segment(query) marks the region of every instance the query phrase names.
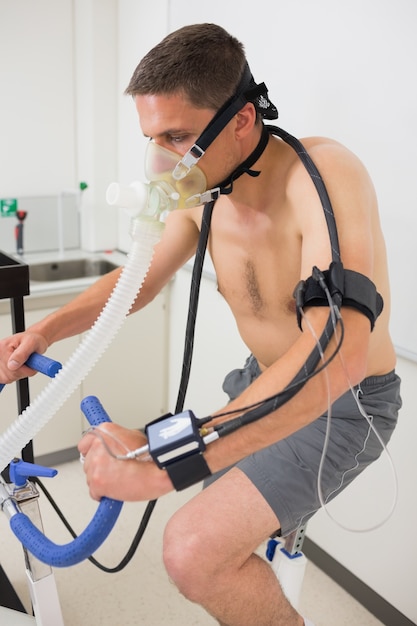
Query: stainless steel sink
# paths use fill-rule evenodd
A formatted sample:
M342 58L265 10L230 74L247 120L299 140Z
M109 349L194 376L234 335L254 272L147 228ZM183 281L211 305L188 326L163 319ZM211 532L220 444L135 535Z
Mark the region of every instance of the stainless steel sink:
M46 282L67 280L80 278L100 276L109 272L119 266L105 259L75 259L73 260L66 260L34 264L29 265L29 277L31 282Z

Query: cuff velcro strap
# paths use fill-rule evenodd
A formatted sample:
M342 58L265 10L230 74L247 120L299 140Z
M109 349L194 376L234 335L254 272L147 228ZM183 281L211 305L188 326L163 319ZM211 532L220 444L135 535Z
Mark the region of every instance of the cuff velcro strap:
M202 453L197 453L169 464L165 468L175 489L178 491L185 489L201 481L205 478L212 474L206 462Z
M341 298L342 306L354 308L364 314L369 319L372 331L376 320L383 308L383 300L372 281L364 275L354 271L344 269L341 263L332 263L329 269L320 273L324 278L330 294L333 298L337 293ZM299 312L300 307L315 306L330 306L325 292L320 284L313 275L306 280L298 284L294 294L296 298L298 324L301 329L301 316Z

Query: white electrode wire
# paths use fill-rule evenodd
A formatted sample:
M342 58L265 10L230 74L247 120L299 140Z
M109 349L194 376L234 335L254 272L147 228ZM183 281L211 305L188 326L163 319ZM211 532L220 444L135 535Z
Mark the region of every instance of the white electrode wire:
M332 410L329 375L325 367L323 371L325 377L328 400L328 408L325 438L318 471L317 482L318 495L320 503L322 507L330 519L338 526L344 530L354 533L364 533L373 531L383 526L391 517L396 507L398 498L398 481L397 474L392 457L374 424L371 416L368 415L362 405L351 383L341 350L339 353L339 357L349 385L349 388L354 398L360 413L366 420L370 428L362 449L355 456L355 466L344 472L340 485L324 498L322 487L322 476L330 438ZM394 493L391 506L387 514L382 520L371 526L363 528L353 528L346 525L335 518L330 512L328 508L327 501L333 494L341 489L343 485L343 480L347 473L355 469L358 465L358 456L364 451L371 430L372 430L381 446L388 459L394 484ZM319 340L313 327L300 306L300 312L304 322L315 340L323 362L326 360ZM338 339L337 334L335 307L328 290L325 291L329 302L336 340ZM340 310L336 315L341 318Z
M370 429L365 441L363 448L355 457L358 466L357 458L364 450L371 431L374 433L388 461L391 472L391 475L393 483L393 495L391 505L387 514L383 517L381 521L371 526L364 529L353 529L347 528L352 532L369 532L377 529L381 527L392 517L398 502L398 494L399 490L397 473L395 465L391 455L385 443L379 433L373 422L373 416L367 414L359 399L360 390L356 393L349 379L345 362L341 353L340 356L341 362L348 381L350 390L359 410L360 414L364 417L368 424Z
M98 438L101 442L107 453L113 458L117 460L124 460L151 461L152 458L149 454L149 449L148 445L144 445L142 448L132 451L112 433L103 430L98 426L92 426L84 432L83 435L92 435ZM119 454L114 452L106 440L106 438L110 439L124 450L126 454ZM85 460L81 454L80 459L82 463Z
M141 447L134 450L130 449L124 444L112 433L102 430L100 426L92 426L84 432L83 435L94 435L100 440L107 453L114 459L124 461L134 460L141 461L152 461L152 457L149 452L149 445L146 444ZM107 444L106 438L108 438L125 450L126 454L118 454L113 451L108 443ZM217 432L213 432L203 437L203 441L207 445L217 440L219 436ZM84 461L84 456L80 454L80 460L82 464Z

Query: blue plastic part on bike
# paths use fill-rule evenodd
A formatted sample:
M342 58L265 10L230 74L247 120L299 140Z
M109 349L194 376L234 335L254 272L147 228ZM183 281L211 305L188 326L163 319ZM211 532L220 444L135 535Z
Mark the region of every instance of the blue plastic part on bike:
M25 364L31 368L36 370L52 378L55 376L62 367L61 363L50 358L35 352L30 355Z
M271 563L273 559L277 548L280 543L281 542L277 540L272 538L268 541L265 555Z
M118 501L103 498L92 520L85 530L75 539L68 544L58 545L47 539L24 513L18 513L10 519L10 527L23 546L39 560L54 567L67 567L77 564L91 556L101 545L111 531L118 517L123 503Z
M54 377L62 367L61 363L50 358L35 352L31 354L25 364L31 368L36 370L52 378ZM6 384L0 384L0 393L5 385Z
M81 404L81 408L86 418L91 426L97 426L102 423L106 422L110 422L111 420L98 398L95 396L87 396L82 400Z
M53 477L57 475L58 471L55 469L24 461L20 459L13 459L9 466L9 473L11 481L15 484L16 487L21 487L25 485L28 478L33 476L42 477Z
M25 548L41 561L54 567L68 567L76 564L90 557L92 553L96 551L104 541L112 530L121 510L123 503L119 501L107 498L102 498L95 514L87 528L75 539L68 544L60 545L55 544L44 536L24 513L19 513L13 516L10 521L10 527ZM81 407L86 417L91 425L98 425L106 421L111 421L98 399L94 396L88 396L81 402Z

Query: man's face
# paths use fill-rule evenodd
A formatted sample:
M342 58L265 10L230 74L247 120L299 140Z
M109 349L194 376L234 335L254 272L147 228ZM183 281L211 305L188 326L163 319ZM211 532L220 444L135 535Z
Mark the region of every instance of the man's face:
M192 147L215 113L212 109L203 109L194 107L182 95L176 94L169 95L135 95L135 102L141 127L144 135L152 139L159 145L182 156ZM221 181L234 169L233 146L230 126L230 122L207 150L199 162L199 166L206 176L208 189Z

